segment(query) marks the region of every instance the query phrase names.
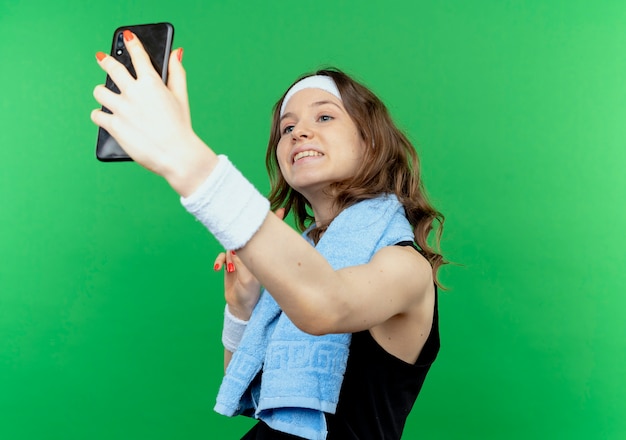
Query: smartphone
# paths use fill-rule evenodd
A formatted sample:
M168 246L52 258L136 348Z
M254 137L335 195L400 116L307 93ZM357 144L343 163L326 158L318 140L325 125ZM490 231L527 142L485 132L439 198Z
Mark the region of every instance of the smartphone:
M156 71L161 75L163 81L167 83L167 72L168 62L173 42L174 28L172 24L165 22L161 23L123 26L115 30L113 37L110 55L126 66L132 76L136 78L136 74L129 55L126 50L123 37L123 31L127 29L134 33L142 43L148 54ZM96 156L98 160L105 162L132 161L115 139L104 129L100 127L98 133L96 149ZM116 93L120 93L117 87L107 74L105 86ZM101 110L111 113L104 105Z

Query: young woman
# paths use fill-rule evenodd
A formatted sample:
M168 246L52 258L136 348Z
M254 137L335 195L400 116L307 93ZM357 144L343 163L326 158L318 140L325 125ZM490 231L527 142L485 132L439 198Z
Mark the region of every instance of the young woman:
M393 123L381 101L366 88L338 70L323 70L295 81L275 107L266 161L272 185L269 201L258 193L224 156L218 156L196 136L191 126L181 48L171 53L168 86L163 85L137 38L127 30L123 36L138 76L135 80L115 59L99 52L97 60L121 90L119 95L97 85L93 96L113 113L93 110L91 120L111 133L134 160L163 177L181 196L182 204L204 224L228 251L217 256L215 270L225 267L226 302L224 332L226 373L217 400L216 410L225 415L247 414L260 420L244 439L308 438L313 439L400 439L406 419L439 348L437 305L437 270L446 261L426 240L436 221L440 229L444 218L427 201L419 178L419 163L412 145ZM303 234L298 234L281 220L291 210Z

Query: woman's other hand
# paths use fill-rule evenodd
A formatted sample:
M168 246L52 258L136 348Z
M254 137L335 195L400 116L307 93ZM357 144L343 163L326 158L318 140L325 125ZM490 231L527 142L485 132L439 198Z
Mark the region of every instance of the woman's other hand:
M235 251L227 251L219 254L214 263L214 270L217 271L224 269L224 284L225 298L231 313L238 318L244 320L249 320L253 310L260 297L261 288L261 284L247 268L238 256ZM284 219L285 208L280 208L274 213L280 220Z
M127 29L124 33L125 43L137 75L136 80L117 59L100 52L96 55L100 66L111 78L120 90L118 95L101 84L94 89L94 96L99 103L109 109L112 113L106 113L99 109L94 110L91 115L93 122L108 131L118 142L131 158L146 168L164 177L179 194L186 196L192 193L209 175L217 160L215 154L200 140L192 129L188 102L186 74L182 64L182 49L174 50L169 57L169 77L167 85L163 84L162 79L153 66L139 39Z
M219 254L215 261L214 268L215 272L224 269L224 290L225 298L231 313L238 318L246 321L250 318L252 311L258 300L260 295L261 287L260 283L237 256L235 251L227 251Z

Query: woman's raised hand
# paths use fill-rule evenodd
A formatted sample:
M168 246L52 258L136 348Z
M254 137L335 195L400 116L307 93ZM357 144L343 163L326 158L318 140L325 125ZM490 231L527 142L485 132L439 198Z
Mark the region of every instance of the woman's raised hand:
M124 33L125 43L137 75L136 80L122 64L112 57L100 52L96 56L101 67L111 78L120 90L119 95L100 84L94 90L94 96L99 103L110 110L111 114L98 109L93 111L91 115L93 122L108 131L118 142L131 158L146 168L164 177L180 195L187 196L209 175L217 159L215 155L197 136L192 128L189 109L185 71L181 63L182 49L174 50L170 56L168 85L164 84L152 64L139 39L127 29Z

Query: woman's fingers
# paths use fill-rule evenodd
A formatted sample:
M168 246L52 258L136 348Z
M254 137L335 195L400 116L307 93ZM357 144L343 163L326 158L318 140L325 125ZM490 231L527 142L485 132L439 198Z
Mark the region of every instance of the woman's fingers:
M214 270L217 271L221 270L224 265L226 262L226 254L223 252L216 257L214 264Z
M112 127L113 116L109 113L104 112L100 109L94 109L91 113L91 120L97 125L108 131L109 133L112 131Z
M227 273L231 273L235 272L236 268L235 261L233 260L237 257L235 257L235 252L233 251L227 251L226 254L226 271Z
M233 273L236 269L235 262L233 261L234 257L234 251L226 251L228 252L223 252L218 255L214 263L214 270L217 271L221 270L224 267L227 273Z
M138 77L150 76L155 77L159 76L151 62L150 58L139 39L128 29L123 32L125 46L130 56L133 67ZM96 57L101 68L107 73L118 88L122 92L130 86L135 80L126 67L113 57L107 55L102 52L97 52Z
M186 112L186 117L190 119L187 87L186 72L182 64L183 49L181 47L176 50L171 52L169 59L169 70L167 86L180 104L182 109Z
M153 66L149 56L137 36L129 30L123 30L123 36L126 49L130 56L133 66L138 77L147 76L159 76Z
M108 74L111 79L120 90L124 89L134 82L134 79L126 67L113 57L105 54L102 52L97 52L96 57L101 68Z
M103 85L99 85L94 88L93 95L97 102L102 105L108 109L113 113L116 113L116 108L119 104L119 95L107 88Z

